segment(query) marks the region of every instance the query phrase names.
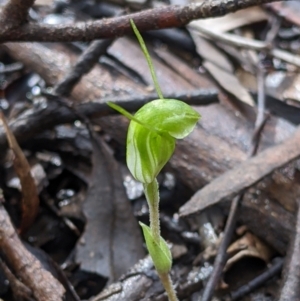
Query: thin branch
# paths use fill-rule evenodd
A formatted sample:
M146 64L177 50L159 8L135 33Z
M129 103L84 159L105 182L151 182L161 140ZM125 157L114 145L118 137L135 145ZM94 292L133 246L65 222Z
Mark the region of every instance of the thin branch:
M7 28L1 28L0 33L0 42L17 41L32 41L55 42L88 41L99 39L119 37L132 33L132 31L129 20L133 19L140 32L149 30L176 27L184 26L191 21L196 19L222 16L226 14L234 12L238 10L253 6L278 1L276 0L210 0L198 4L194 3L186 6L172 6L162 7L114 18L90 22L80 22L72 24L52 25L31 23L8 31Z
M272 48L270 42L255 40L229 33L224 33L218 32L209 28L204 27L197 24L190 24L189 27L197 32L199 32L209 39L220 41L229 45L236 47L244 48L254 50L260 51L264 51L277 58L294 65L300 68L300 56L288 52L277 48Z
M262 67L259 62L259 66L257 69L257 89L258 93L257 100L257 114L255 123L255 127L254 131L252 135L252 142L251 146L249 150L249 157L250 157L254 156L257 152L262 131L270 115L265 112L266 103L265 84L266 77L265 76L266 73L263 67Z
M72 91L74 86L78 83L83 75L88 73L94 66L98 61L100 56L105 53L107 49L111 44L113 40L105 39L107 40L97 40L92 43L81 55L76 63L66 75L61 82L58 83L54 89L54 93L61 96L69 96Z
M77 112L71 111L69 107L63 106L64 101L50 101L46 108L35 109L26 111L15 120L10 122L9 125L19 143L23 142L33 137L44 130L48 129L60 124L69 123L73 122L81 117L78 118L78 112L81 116L84 115L88 118L112 115L118 113L106 104L107 101L111 101L121 106L130 112L138 110L141 106L157 97L156 93L145 96L132 96L103 99L99 102L90 102L81 104L75 107ZM165 98L176 99L180 99L190 104L199 105L205 105L218 102L218 94L216 90L210 90L200 89L200 90L180 92L180 93L165 94ZM6 150L7 146L7 142L4 130L0 128L0 153Z
M9 29L17 28L26 22L27 17L29 9L33 6L35 0L9 0L3 7L0 16L0 22L2 29L2 31L11 30Z
M274 262L272 266L264 272L252 280L248 283L240 287L240 288L233 292L231 292L229 298L225 298L226 301L228 300L233 301L241 299L243 297L256 289L260 287L269 280L271 279L278 274L279 274L282 269L283 263L283 259L281 258L277 258Z
M67 108L85 124L87 128L91 138L95 143L98 147L98 141L94 139L95 135L93 128L89 120L85 115L78 111L74 104L75 103L70 103L65 99L60 96L69 96L73 89L75 85L79 82L83 75L88 73L95 65L98 61L100 56L105 53L107 49L111 44L113 40L109 39L104 40L97 40L91 43L87 49L81 54L77 61L75 65L70 68L66 75L54 88L54 95L48 94L44 95L50 100L55 101L62 105L63 107Z
M229 215L226 224L224 232L224 236L219 247L217 255L215 259L212 273L204 289L201 301L209 301L213 298L214 291L219 281L225 264L227 259L227 249L230 243L235 228L237 216L237 212L239 207L240 202L243 197L243 193L234 198L231 204Z

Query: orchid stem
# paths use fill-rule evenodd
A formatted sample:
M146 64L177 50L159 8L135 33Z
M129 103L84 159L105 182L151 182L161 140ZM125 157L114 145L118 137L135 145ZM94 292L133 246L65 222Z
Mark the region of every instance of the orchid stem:
M150 226L153 238L157 243L159 246L160 240L160 229L159 208L159 196L158 183L156 179L155 179L150 183L148 183L144 184L144 188L145 194L149 208L150 222Z
M149 208L150 222L150 227L154 241L158 244L160 244L160 230L159 207L159 196L158 183L155 178L151 183L144 184L144 189ZM158 272L160 278L164 288L168 296L169 301L178 301L174 287L169 273L162 273Z
M168 296L169 301L179 301L179 299L177 297L175 289L170 276L169 273L159 273L159 276L165 290Z

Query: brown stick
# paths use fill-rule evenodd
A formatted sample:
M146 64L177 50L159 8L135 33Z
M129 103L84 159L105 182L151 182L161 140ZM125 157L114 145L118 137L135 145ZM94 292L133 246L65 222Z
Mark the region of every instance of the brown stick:
M133 97L128 96L124 97L113 97L105 99L101 99L101 103L97 101L83 104L75 107L75 111L64 104L64 99L53 101L53 99L48 99L51 101L45 109L31 111L21 115L16 119L10 122L9 125L19 143L23 143L27 140L31 139L36 135L46 130L61 124L71 123L78 119L93 118L111 115L117 115L118 113L110 108L105 102L110 101L122 106L126 110L130 112L134 112L141 108L141 106L154 99L158 96L155 94L148 94L150 95ZM166 99L180 99L185 102L192 105L206 105L218 102L218 96L216 90L209 90L201 89L199 90L182 92L169 94L165 94ZM4 129L0 129L0 152L4 152L7 148L8 144ZM24 120L26 120L26 125L24 125ZM84 115L84 118L79 117Z
M10 29L3 27L0 31L0 42L15 41L70 42L73 41L90 41L96 39L111 38L123 36L132 32L129 20L133 19L136 25L141 32L149 30L183 26L193 20L203 18L216 17L231 13L244 8L273 2L278 0L212 0L206 1L199 4L190 4L186 6L172 6L162 7L114 18L90 22L80 22L72 24L53 25L30 23L18 28Z
M228 301L234 301L239 300L246 295L252 292L256 289L260 287L275 276L280 273L281 270L283 265L283 259L281 258L275 258L273 261L272 266L268 268L268 269L246 284L240 287L236 290L230 293L229 298L224 300Z
M62 81L57 84L54 89L54 93L61 96L69 96L74 87L80 80L83 75L88 73L94 66L98 61L100 56L105 53L107 49L111 44L114 40L110 40L97 40L92 43L81 55L78 59L76 63L69 71L65 76Z
M30 253L25 248L19 238L3 205L1 203L0 208L0 248L1 252L4 256L17 277L19 277L22 281L32 292L35 298L40 301L62 301L65 291L63 287L52 275L52 274L44 269L39 261ZM4 199L0 194L0 202L3 203Z

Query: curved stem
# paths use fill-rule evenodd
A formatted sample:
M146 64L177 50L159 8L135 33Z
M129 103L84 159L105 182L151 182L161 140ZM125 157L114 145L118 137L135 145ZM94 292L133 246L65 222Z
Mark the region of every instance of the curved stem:
M160 230L159 209L159 198L158 183L156 179L154 179L151 183L147 184L148 183L144 184L144 189L149 208L150 222L150 226L152 233L153 238L159 245L160 241Z
M179 301L177 297L176 292L173 285L170 275L168 273L164 273L160 274L159 272L159 276L166 292L167 292L168 297L169 301Z

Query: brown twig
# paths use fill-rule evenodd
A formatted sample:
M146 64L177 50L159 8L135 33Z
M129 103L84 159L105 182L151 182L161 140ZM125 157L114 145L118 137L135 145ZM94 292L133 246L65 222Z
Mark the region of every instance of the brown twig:
M227 301L228 300L233 301L241 299L244 296L255 290L255 289L259 287L278 274L279 274L282 269L283 263L283 259L281 258L276 258L276 259L271 267L245 285L242 286L235 291L230 293L230 295L228 299L224 299Z
M265 110L266 103L265 86L265 71L263 67L264 66L259 66L257 70L257 88L258 92L257 103L257 114L255 123L255 127L254 131L252 135L252 144L249 150L249 157L255 156L254 155L258 152L257 151L259 144L259 138L265 124L269 117L269 115L266 115Z
M0 14L0 18L1 30L4 31L8 31L13 29L18 28L24 23L26 22L28 11L33 5L34 4L34 0L9 0L3 7Z
M74 87L79 81L83 75L88 73L94 66L98 61L100 56L105 53L107 49L111 44L113 40L108 39L104 40L98 40L93 42L81 55L74 66L71 69L65 76L63 80L58 83L54 89L54 93L61 96L69 96Z
M90 102L76 106L77 114L68 107L64 106L58 101L51 101L46 108L37 109L33 111L25 112L12 122L9 125L19 143L23 142L46 129L52 128L57 125L72 122L78 119L78 112L81 116L84 115L88 118L111 115L117 113L106 105L106 101L111 101L122 106L125 109L131 112L138 110L141 106L157 97L157 94L151 94L147 96L129 97L119 97L115 99L111 98L107 99L102 99L101 103L97 102ZM199 105L203 105L218 102L217 90L209 90L201 89L190 92L188 91L179 93L165 94L165 98L180 99L190 104ZM4 151L7 146L7 141L4 132L0 127L0 151Z
M0 31L0 42L17 41L69 42L74 41L89 41L97 39L120 37L132 33L132 31L129 20L133 19L136 25L141 32L149 30L175 27L179 27L185 25L191 21L196 19L222 16L226 14L234 12L238 10L257 5L274 2L278 0L212 0L202 2L198 4L193 3L186 6L172 6L162 7L114 18L88 22L80 22L72 24L54 25L40 24L34 23L26 24L18 28L8 29L4 26Z
M285 264L284 275L283 285L281 289L280 296L278 300L281 301L299 301L300 291L300 260L299 256L300 252L300 206L298 203L298 209L294 236L292 241L291 241L288 253L288 259Z
M214 293L215 288L219 281L227 258L227 254L226 252L232 237L236 223L236 214L241 200L244 194L240 194L234 198L231 204L229 215L226 224L224 232L224 236L219 247L217 255L214 264L212 273L205 287L201 300L204 301L210 301Z
M43 268L40 262L30 253L26 249L23 245L18 236L5 209L1 203L0 205L0 247L1 253L6 260L16 276L31 290L35 299L41 301L62 301L65 290L61 284L47 271ZM3 196L0 195L0 203L4 202Z
M242 48L255 50L260 51L264 51L278 59L282 60L286 62L294 65L300 68L300 56L275 47L273 49L271 46L271 42L267 41L254 40L233 34L229 33L222 33L206 27L193 24L192 23L189 27L194 30L203 34L210 39L219 41L233 46Z
M78 111L75 105L58 96L69 96L71 93L75 85L79 82L83 75L88 73L95 65L98 61L100 56L105 53L107 49L111 44L112 40L107 39L105 40L99 40L92 42L90 46L84 51L78 59L75 65L71 67L69 71L59 83L55 86L54 91L54 95L45 95L49 100L56 101L63 106L67 108L85 124L88 130L91 139L94 139L94 131L92 126L87 116Z

